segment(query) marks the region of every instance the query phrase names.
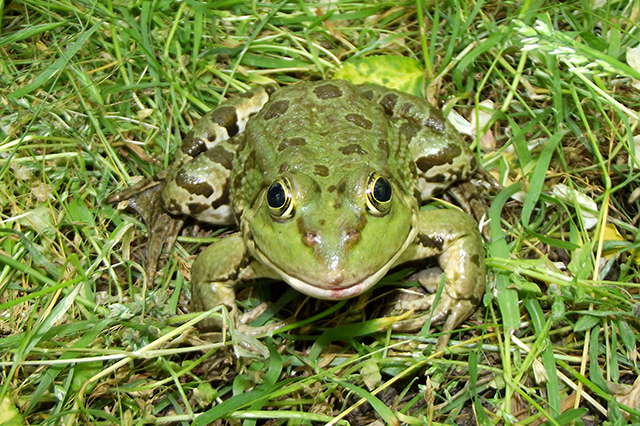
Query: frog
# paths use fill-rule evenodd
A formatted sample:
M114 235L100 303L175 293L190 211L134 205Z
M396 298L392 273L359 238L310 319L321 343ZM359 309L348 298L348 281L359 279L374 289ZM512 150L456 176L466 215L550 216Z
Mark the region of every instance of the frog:
M170 249L187 216L212 225L238 226L237 230L214 242L198 255L191 268L191 310L204 312L221 305L227 307L232 327L245 332L264 332L264 328L249 326L237 308L235 290L237 283L264 278L282 280L301 293L318 299L339 300L364 294L392 269L404 264L437 260L440 273L423 272L416 279L430 293L419 300L397 301L395 309L429 312L392 323L392 328L402 331L418 330L428 322L442 324L442 333L437 342L437 348L447 347L451 333L476 310L485 292L486 280L484 242L472 210L479 203L473 180L482 173L477 156L438 109L418 96L369 83L356 85L344 80L320 80L285 86L265 85L233 97L204 115L184 138L172 165L158 174L107 198L110 204L124 200L146 220L150 228L147 275L153 276L161 248ZM444 194L455 198L463 208L421 208L425 201ZM220 318L212 316L198 324L203 331L223 328ZM443 287L436 301L436 290L442 281Z

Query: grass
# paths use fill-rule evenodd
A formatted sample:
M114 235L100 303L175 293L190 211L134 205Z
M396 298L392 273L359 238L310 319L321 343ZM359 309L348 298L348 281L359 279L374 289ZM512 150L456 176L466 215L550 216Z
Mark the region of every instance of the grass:
M381 2L287 3L57 0L0 2L0 180L1 221L0 236L0 424L191 424L241 424L383 424L637 424L640 420L637 392L638 288L638 164L633 136L638 134L640 72L629 58L640 43L640 1L613 1L599 6L587 1L541 2ZM216 236L192 227L165 261L153 288L144 287L145 227L137 216L101 203L109 193L166 167L181 138L197 118L228 95L275 79L281 86L308 79L330 78L343 63L374 55L399 55L416 59L425 65L429 96L466 117L478 114L480 101L491 100L490 119L477 135L493 134L476 147L485 165L506 187L491 197L491 241L487 246L491 285L480 309L454 337L444 356L433 352L436 335L390 333L386 317L370 313L378 300L370 295L339 303L317 302L277 284L243 288L243 310L266 298L276 301L268 317L295 315L300 321L269 336L249 337L234 333L200 337L188 312L189 268L196 254ZM381 293L401 276L386 278Z

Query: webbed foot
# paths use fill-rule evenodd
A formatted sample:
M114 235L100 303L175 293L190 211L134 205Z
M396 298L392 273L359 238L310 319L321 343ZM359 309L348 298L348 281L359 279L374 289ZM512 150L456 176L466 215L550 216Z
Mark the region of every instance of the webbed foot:
M128 206L142 217L147 226L149 235L146 258L147 262L145 270L149 284L153 282L157 269L159 257L164 246L165 254L170 252L183 226L185 218L171 216L164 209L160 200L160 196L163 186L161 181L155 180L155 185L149 185L148 181L155 178L151 178L141 182L141 186L135 185L126 189L107 198L106 202L113 202L128 199Z
M420 311L427 311L427 314L421 314L411 318L397 322L393 326L393 330L411 332L420 330L430 320L432 324L442 324L442 335L437 339L436 351L442 350L448 345L450 338L450 332L454 330L468 318L477 308L478 301L474 299L460 298L460 295L449 295L446 283L433 313L429 312L435 301L437 289L441 281L442 271L438 268L431 268L417 273L417 280L429 294L425 294L421 292L408 292L398 297L393 308L393 312Z
M447 209L434 209L420 211L420 228L415 242L406 252L407 260L420 260L437 256L439 268L426 269L418 273L412 280L417 280L421 287L430 294L426 296L415 292L412 300L399 300L394 308L396 312L405 312L408 310L425 311L428 313L395 323L393 328L397 330L412 331L422 328L428 322L443 324L442 330L445 334L439 337L436 348L443 349L449 341L449 332L457 327L476 310L485 292L485 280L486 272L483 242L477 228L477 224L470 215L457 210ZM436 304L436 293L443 284L439 299ZM442 279L444 273L444 284Z

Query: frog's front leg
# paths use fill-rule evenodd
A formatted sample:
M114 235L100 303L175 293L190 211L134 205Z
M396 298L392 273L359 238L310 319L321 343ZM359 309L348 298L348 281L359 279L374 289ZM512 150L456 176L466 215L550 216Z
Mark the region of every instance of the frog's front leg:
M445 276L444 287L439 300L430 317L433 323L444 322L442 329L445 334L438 339L437 348L442 350L447 344L450 336L447 332L452 331L475 311L485 291L485 263L483 242L474 219L459 210L425 210L420 213L419 233L414 242L399 261L404 262L437 256L442 272L433 275L432 270L426 270L418 274L418 281L429 293L436 293L443 272ZM435 299L435 294L431 294L418 300L397 301L395 310L425 310L431 308ZM394 324L394 329L406 331L420 329L429 319L428 314Z
M241 281L265 277L276 278L276 275L251 258L240 233L234 233L212 244L197 257L191 269L191 283L192 287L191 304L191 311L205 311L221 305L226 305L234 329L246 334L258 334L273 330L282 324L269 325L262 327L252 327L244 324L244 319L239 314L236 302L235 285ZM219 318L206 318L197 325L203 331L221 330L223 326ZM251 316L251 312L246 316Z

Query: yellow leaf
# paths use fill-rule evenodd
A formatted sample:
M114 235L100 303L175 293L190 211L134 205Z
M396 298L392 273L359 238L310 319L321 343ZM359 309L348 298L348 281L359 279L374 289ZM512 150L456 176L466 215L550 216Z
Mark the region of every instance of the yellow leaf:
M24 424L22 416L19 411L15 406L9 399L5 397L0 402L0 424L8 426L21 426Z
M609 223L605 226L604 235L604 241L608 241L615 242L617 241L622 242L626 241L622 235L620 234L615 225ZM604 251L603 255L607 261L613 256L620 252L623 247L622 246L619 248L614 248ZM634 263L640 266L640 252L634 258Z
M355 84L372 83L413 94L422 97L422 85L424 77L424 69L421 63L413 59L400 56L380 56L373 56L345 63L341 69L337 71L333 78L346 80Z

